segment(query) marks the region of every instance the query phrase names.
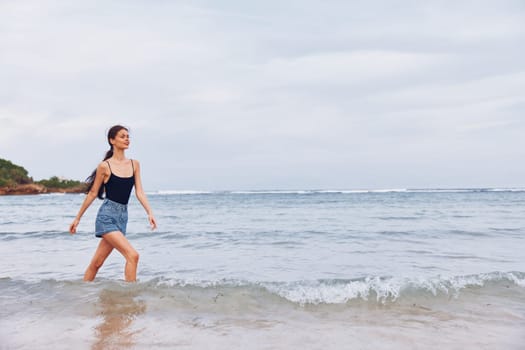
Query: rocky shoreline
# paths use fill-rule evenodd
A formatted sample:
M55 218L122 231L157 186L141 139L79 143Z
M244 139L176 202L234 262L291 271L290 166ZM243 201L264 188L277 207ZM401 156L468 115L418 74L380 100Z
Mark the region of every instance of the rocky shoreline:
M85 185L66 188L56 188L48 187L38 184L32 184L21 184L11 187L0 187L0 195L30 195L52 193L85 193Z

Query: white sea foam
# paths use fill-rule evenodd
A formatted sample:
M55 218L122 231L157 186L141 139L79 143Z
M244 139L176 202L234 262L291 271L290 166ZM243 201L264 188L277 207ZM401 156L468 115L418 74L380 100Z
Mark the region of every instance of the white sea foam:
M288 300L302 305L307 304L342 304L354 299L368 300L373 291L377 295L377 300L397 299L402 285L397 281L391 279L381 281L380 277L374 278L366 278L365 280L351 281L343 283L317 282L319 281L311 282L289 283L278 285L265 285L268 290Z
M225 293L225 289L240 289L249 294L260 288L291 302L302 305L315 304L343 304L353 301L372 301L382 304L394 302L401 298L409 299L420 296L433 297L442 296L456 298L460 296L464 290L471 288L482 288L489 285L495 285L506 289L510 285L525 287L525 272L494 272L467 276L455 276L446 278L437 276L432 278L370 277L354 280L324 280L285 282L250 282L243 280L218 280L178 279L172 280L158 279L147 283L155 287L184 288L198 288L217 293Z
M311 191L314 193L324 193L331 194L329 193L338 194L349 194L370 193L399 193L406 192L409 190L405 189L353 189L349 190L321 190Z
M317 191L311 190L255 190L251 191L231 191L227 193L236 194L305 194L314 193Z
M178 298L183 294L200 304L211 303L218 295L227 298L233 303L238 299L257 297L261 303L276 303L277 298L303 306L310 305L340 305L357 302L376 303L382 305L401 301L412 303L421 300L440 302L451 298L456 299L464 295L473 296L465 291L476 289L476 294L483 293L497 296L502 290L505 296L509 288L516 287L522 296L525 285L525 272L496 272L491 273L444 278L440 277L415 279L395 277L368 277L356 280L322 280L287 282L251 282L243 280L222 280L172 279L156 278L152 280L136 283L131 290L139 291L153 295L161 294ZM23 281L4 278L0 280L0 289L16 291L21 290L43 297L51 293L58 293L65 288L71 288L75 291L84 285L80 280L68 281L49 280L33 281ZM103 289L129 291L130 286L120 281L106 280L97 282ZM95 290L101 288L94 286Z
M327 189L305 190L244 190L222 191L185 190L161 190L147 193L150 195L178 195L221 194L240 194L247 195L270 194L279 194L277 195L292 194L302 195L309 194L350 194L373 193L458 193L468 193L491 192L525 192L525 188L392 188L388 189Z
M496 272L467 276L458 276L447 278L436 277L429 279L425 278L415 279L391 277L393 278L369 277L360 280L346 281L309 281L275 284L262 284L266 289L292 302L302 304L340 304L359 299L366 301L373 299L380 303L394 302L401 297L425 294L435 296L443 295L456 298L460 295L463 290L473 287L483 287L491 283L498 283L513 284L520 287L525 287L525 273L511 273Z
M525 188L492 188L494 189L489 189L489 191L498 192L525 192Z
M150 192L147 194L154 195L191 195L206 194L210 194L215 193L211 191L193 190L160 190L155 192Z

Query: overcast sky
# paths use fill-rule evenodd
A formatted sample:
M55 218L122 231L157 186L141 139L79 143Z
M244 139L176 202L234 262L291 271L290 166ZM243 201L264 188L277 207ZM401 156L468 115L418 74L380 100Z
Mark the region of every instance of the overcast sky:
M130 127L132 143L127 156L141 160L145 190L176 189L212 190L245 189L364 189L440 187L525 187L525 1L353 1L349 0L181 1L96 1L0 0L0 156L24 166L36 180L56 175L83 180L99 162L107 149L106 132L111 125L119 123Z

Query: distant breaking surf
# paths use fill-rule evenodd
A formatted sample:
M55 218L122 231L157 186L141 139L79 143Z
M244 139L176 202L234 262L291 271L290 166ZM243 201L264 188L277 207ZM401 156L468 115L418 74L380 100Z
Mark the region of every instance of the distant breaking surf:
M241 195L274 194L295 194L300 195L323 194L351 194L374 193L472 193L495 192L525 192L525 188L407 188L395 189L365 189L335 190L329 189L307 190L219 190L215 191L209 190L161 190L148 192L149 195L203 195L210 194Z

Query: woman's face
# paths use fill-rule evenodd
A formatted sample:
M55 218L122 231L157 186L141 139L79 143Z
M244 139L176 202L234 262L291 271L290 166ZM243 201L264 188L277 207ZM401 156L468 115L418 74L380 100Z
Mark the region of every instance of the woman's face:
M127 149L129 146L130 141L129 140L129 134L127 130L125 129L121 129L116 135L114 139L110 139L111 144L116 148L123 149Z

